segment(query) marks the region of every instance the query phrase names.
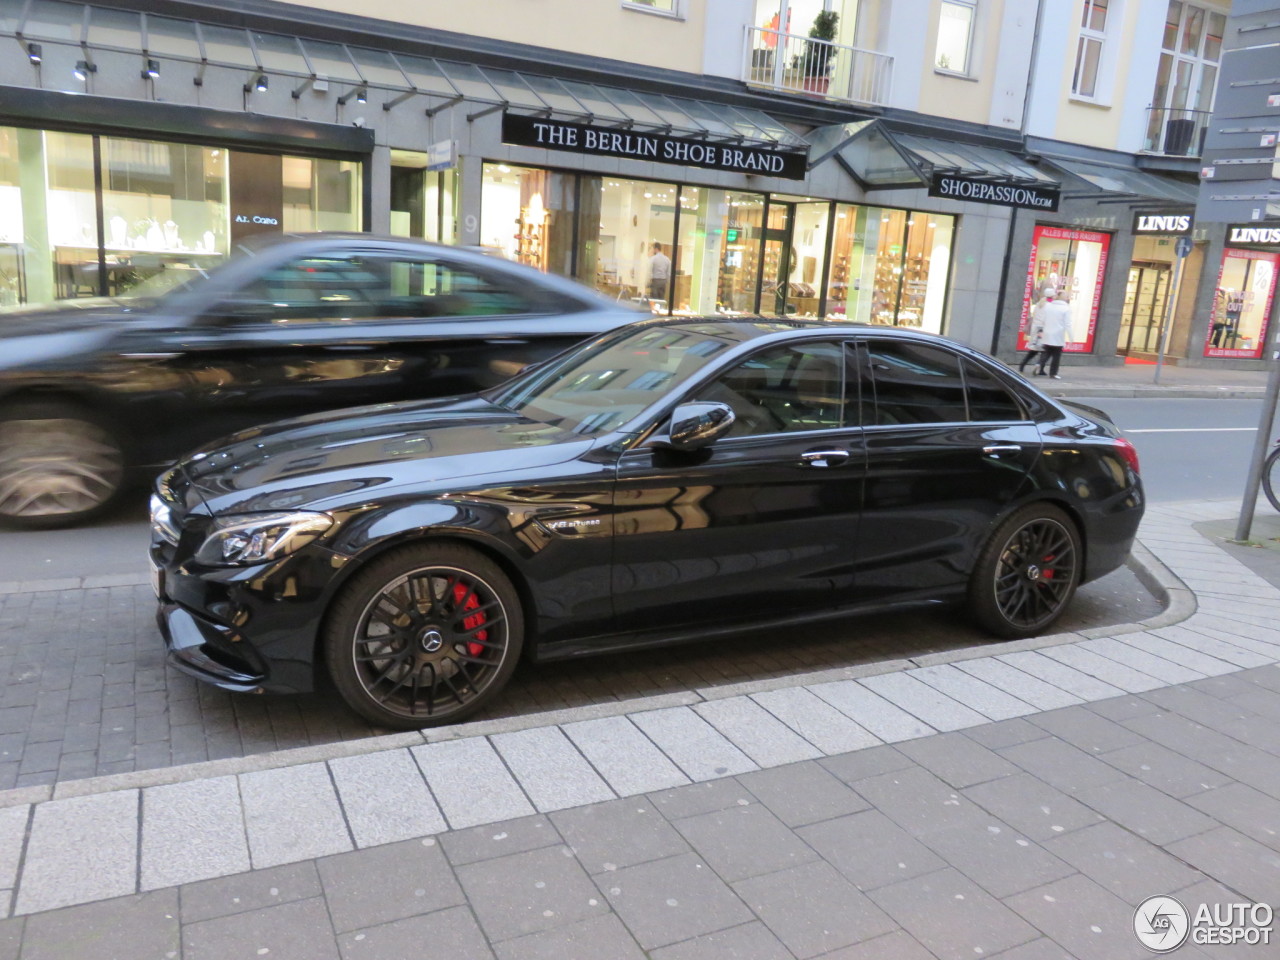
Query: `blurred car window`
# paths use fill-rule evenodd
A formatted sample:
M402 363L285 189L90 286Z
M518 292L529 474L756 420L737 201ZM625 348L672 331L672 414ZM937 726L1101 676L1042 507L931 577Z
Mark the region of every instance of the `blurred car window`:
M867 344L867 358L875 393L874 412L867 425L884 425L967 422L968 412L959 356L947 350L927 344L870 340Z
M540 310L533 300L514 289L456 265L443 262L373 254L304 256L272 267L241 288L224 305L222 312L239 321L297 324L340 321L355 322L405 318L488 316L536 313Z
M829 342L799 344L767 350L748 359L699 393L699 400L727 403L737 416L729 436L737 436L838 428L844 424L844 355L842 344Z

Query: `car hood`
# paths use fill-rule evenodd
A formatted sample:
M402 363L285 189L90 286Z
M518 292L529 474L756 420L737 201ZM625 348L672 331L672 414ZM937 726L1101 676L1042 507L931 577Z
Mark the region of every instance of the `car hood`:
M409 483L422 488L438 482L445 487L462 478L561 463L590 449L593 441L502 409L477 396L377 405L293 419L247 430L198 450L179 464L193 494L215 514L335 508L354 496L368 497L375 488L394 489ZM187 496L189 508L195 497Z

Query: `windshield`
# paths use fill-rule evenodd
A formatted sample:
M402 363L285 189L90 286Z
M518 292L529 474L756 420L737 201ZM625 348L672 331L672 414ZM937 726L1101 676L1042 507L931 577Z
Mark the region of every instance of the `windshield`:
M486 396L491 402L536 421L552 424L566 431L591 436L619 428L649 406L693 378L726 349L758 335L761 329L777 329L768 323L729 325L715 323L625 327L582 345L505 384Z

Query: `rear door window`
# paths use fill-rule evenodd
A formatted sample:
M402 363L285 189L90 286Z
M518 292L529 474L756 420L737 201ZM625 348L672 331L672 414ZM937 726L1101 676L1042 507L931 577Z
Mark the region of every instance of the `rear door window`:
M868 339L866 345L864 375L870 379L875 400L864 413L864 425L871 426L966 422L968 417L961 357L943 348L915 342Z

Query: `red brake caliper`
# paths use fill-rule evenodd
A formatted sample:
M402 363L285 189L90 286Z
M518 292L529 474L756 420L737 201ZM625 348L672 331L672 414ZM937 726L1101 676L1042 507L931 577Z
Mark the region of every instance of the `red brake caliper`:
M1054 577L1054 570L1048 566L1056 560L1056 556L1051 554L1044 557L1042 564L1041 579L1046 580L1052 580Z
M454 590L455 603L463 604L463 611L479 609L480 603L478 597L461 583L455 583ZM484 647L482 642L488 640L488 630L482 629L475 633L476 640L467 644L468 653L472 656L479 657L483 653ZM474 630L486 623L487 619L484 613L477 613L463 619L464 629L468 631Z

